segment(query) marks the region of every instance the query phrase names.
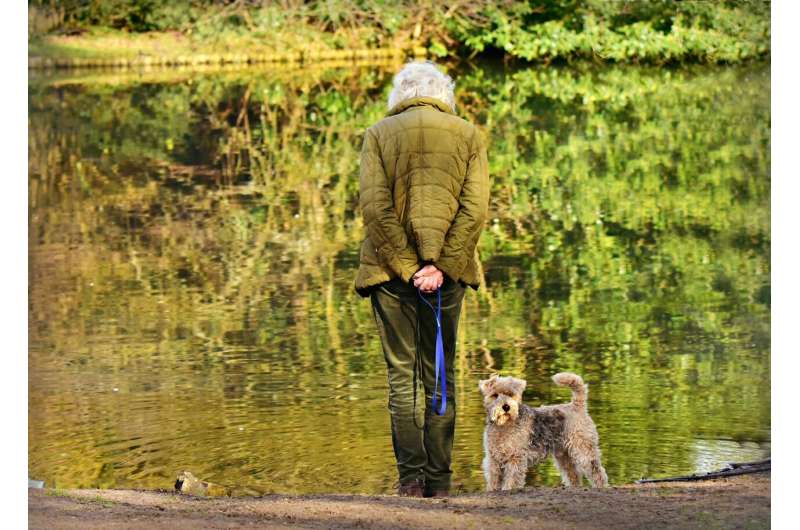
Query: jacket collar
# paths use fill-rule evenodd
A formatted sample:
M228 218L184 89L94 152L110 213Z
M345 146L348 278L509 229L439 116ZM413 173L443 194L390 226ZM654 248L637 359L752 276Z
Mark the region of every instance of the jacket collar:
M426 106L431 106L445 113L454 114L454 111L446 103L439 99L431 97L413 97L400 102L387 112L387 116L395 115L403 112L413 107Z

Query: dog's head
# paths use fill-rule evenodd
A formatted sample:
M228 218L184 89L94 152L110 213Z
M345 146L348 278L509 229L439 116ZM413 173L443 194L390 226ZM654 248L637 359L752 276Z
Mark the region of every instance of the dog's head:
M509 376L503 377L493 374L489 379L480 381L479 387L484 397L484 406L487 411L488 417L491 422L501 426L510 421L516 421L523 394L527 381Z

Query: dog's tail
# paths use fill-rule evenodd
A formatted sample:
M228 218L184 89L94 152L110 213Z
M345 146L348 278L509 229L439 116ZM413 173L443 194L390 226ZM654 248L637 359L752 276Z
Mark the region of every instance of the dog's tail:
M554 375L552 378L557 385L569 387L572 391L572 403L585 409L588 395L588 385L585 385L581 377L573 373L566 372L562 372Z

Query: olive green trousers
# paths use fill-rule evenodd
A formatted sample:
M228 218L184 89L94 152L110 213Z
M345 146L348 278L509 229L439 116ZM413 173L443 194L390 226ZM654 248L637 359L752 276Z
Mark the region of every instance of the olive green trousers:
M435 383L435 355L436 321L434 311L423 302L413 286L396 279L375 287L370 294L371 301L387 365L389 389L389 408L391 419L392 439L400 483L405 484L420 479L429 490L449 490L452 472L450 467L455 425L456 405L454 397L454 361L457 330L465 286L446 277L442 287L441 325L446 365L447 391L447 407L444 416L439 416L431 409ZM425 296L435 309L438 297L434 294Z

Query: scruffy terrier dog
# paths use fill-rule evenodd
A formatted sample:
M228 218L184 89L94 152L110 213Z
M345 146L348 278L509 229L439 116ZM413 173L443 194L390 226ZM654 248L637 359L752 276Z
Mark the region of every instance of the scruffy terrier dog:
M581 486L581 475L587 477L593 487L603 487L608 485L607 475L601 463L598 434L594 423L588 414L586 401L588 389L580 376L570 373L558 373L552 377L556 384L569 387L572 391L572 402L533 408L521 403L522 395L527 381L511 377L499 377L495 374L488 379L480 381L480 389L484 396L484 405L487 411L487 420L484 436L485 457L483 461L483 468L488 491L517 489L524 487L526 470L552 454L565 486Z

